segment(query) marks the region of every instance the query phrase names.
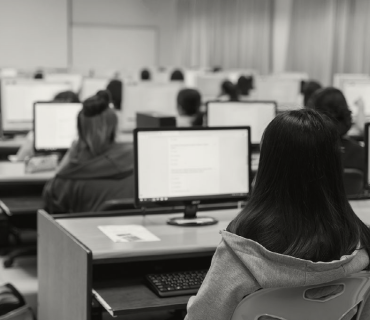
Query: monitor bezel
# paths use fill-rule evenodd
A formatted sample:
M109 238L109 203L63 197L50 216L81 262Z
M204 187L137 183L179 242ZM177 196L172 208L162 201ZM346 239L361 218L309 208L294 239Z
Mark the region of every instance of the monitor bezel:
M209 128L213 128L209 126L209 119L208 115L209 109L209 104L212 103L218 103L222 104L227 103L239 103L248 104L259 103L272 104L274 105L274 109L275 117L276 117L278 112L277 107L277 102L272 100L260 100L232 101L224 101L215 100L211 101L207 101L206 104L206 114L205 112L206 118L206 126ZM260 143L252 143L251 141L251 146L254 148L258 148L260 147Z
M7 118L8 111L4 109L3 100L3 89L4 81L14 81L24 83L50 84L69 84L68 82L62 81L49 82L43 79L34 79L15 77L17 78L6 78L0 79L0 105L1 115L0 124L2 129L2 133L5 135L27 134L28 132L33 130L34 120L29 120L21 121L17 122L17 125L9 125L9 122ZM60 90L65 91L66 89Z
M366 123L365 122L364 130L365 138L364 136L365 148L365 175L364 184L366 189L370 190L370 181L368 181L368 177L370 170L370 165L369 161L370 161L369 155L370 149L370 140L369 136L370 132L370 122Z
M192 205L213 204L231 202L245 201L250 194L252 185L251 154L251 139L250 141L251 131L249 126L238 126L234 127L182 127L154 128L135 128L133 132L134 136L134 163L135 171L134 169L135 179L135 205L139 208L148 208L168 206L187 206ZM248 130L248 143L247 147L248 151L248 161L249 165L248 172L248 185L249 191L246 195L234 196L227 195L225 196L212 196L190 197L187 199L182 198L174 200L170 199L167 201L147 201L143 202L139 200L138 162L138 133L142 132L169 131L214 131L217 130Z
M36 146L36 134L35 130L36 126L36 105L39 104L65 104L72 105L70 104L80 105L82 110L82 103L78 102L69 102L49 101L38 101L33 104L33 128L32 130L34 134L33 145L33 149L35 153L52 153L56 152L59 153L63 153L67 151L70 147L66 148L53 148L47 149L43 148L37 149Z

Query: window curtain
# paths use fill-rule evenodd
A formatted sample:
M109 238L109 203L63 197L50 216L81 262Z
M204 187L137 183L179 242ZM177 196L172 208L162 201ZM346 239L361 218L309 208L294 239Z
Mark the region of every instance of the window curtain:
M336 15L336 19L334 39L335 49L333 57L333 73L370 73L370 0L337 0Z
M226 68L252 68L264 73L270 72L271 56L271 47L273 0L178 0L177 8L178 23L176 32L177 36L177 62L188 67L219 66Z
M308 73L310 78L318 80L327 86L331 81L332 73L331 69L333 54L333 43L334 23L335 19L334 14L335 0L293 0L293 6L291 15L291 25L288 45L286 66L287 71L302 72Z
M331 85L334 73L370 73L370 0L294 0L293 4L286 66L289 71L307 72L312 79L320 80L323 85Z

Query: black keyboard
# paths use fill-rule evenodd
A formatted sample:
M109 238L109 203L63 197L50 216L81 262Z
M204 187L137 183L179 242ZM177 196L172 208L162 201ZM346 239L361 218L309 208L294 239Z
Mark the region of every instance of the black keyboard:
M154 292L161 297L196 294L201 285L208 270L199 270L195 271L189 271L169 273L157 274L150 274L146 276L146 278Z

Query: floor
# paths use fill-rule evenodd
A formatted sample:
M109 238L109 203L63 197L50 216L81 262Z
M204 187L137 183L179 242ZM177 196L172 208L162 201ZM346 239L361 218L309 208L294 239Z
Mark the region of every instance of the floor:
M3 269L3 263L4 257L0 257L0 284L5 283L12 283L23 295L27 303L31 307L35 314L37 314L37 294L38 290L37 271L37 257L26 257L17 259L11 268ZM114 318L118 320L122 319L127 320L179 320L184 318L182 316L169 311L162 311L158 312L150 312ZM103 320L110 320L113 318L107 313L103 313Z
M37 314L37 294L38 290L37 271L37 257L30 257L20 258L15 261L14 265L10 268L4 269L3 266L3 262L4 258L0 256L0 283L10 283L17 288L17 290L21 292L29 306L31 307L35 314Z

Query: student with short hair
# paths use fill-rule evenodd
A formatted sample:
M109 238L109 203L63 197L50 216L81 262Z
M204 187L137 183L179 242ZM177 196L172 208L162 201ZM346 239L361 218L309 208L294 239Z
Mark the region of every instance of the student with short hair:
M170 77L170 81L184 81L184 75L182 71L178 69L177 69L173 71Z
M105 201L115 199L133 198L134 193L133 172L133 149L132 144L122 143L116 143L115 138L118 121L115 111L109 107L110 99L108 92L100 90L96 95L89 98L83 102L83 107L78 116L78 140L74 142L62 161L55 177L46 184L44 191L44 199L46 208L50 213L61 212L88 212L96 211Z
M322 85L318 82L313 80L309 80L311 81L304 82L302 90L304 100L303 101L304 106L306 107L308 106L308 102L313 94L318 90L322 88Z
M111 98L111 100L116 111L117 110L121 110L122 101L123 91L123 84L121 80L117 79L112 79L108 84L106 89L109 93Z
M143 69L141 72L141 73L140 77L142 81L150 81L151 79L151 74L149 70L147 69Z
M55 95L55 96L53 100L54 102L71 103L79 103L80 101L78 96L75 92L71 91L64 91Z
M365 155L364 148L356 141L348 136L347 133L350 129L352 125L352 113L349 109L345 98L342 92L338 89L332 87L328 87L315 91L308 102L308 108L314 109L323 113L329 116L335 124L340 140L341 151L343 167L346 168L352 168L360 170L364 173L365 167Z
M179 91L177 98L177 107L178 113L177 122L177 126L182 127L202 126L203 122L203 114L200 110L201 106L201 96L198 90L192 89L183 89Z
M239 101L239 91L238 87L228 80L225 80L221 85L221 93L220 97L222 100L226 99L226 101Z
M251 76L245 76L243 75L238 78L238 80L236 86L242 96L248 96L250 92L253 88L253 77Z
M370 230L354 213L346 197L342 177L342 167L337 130L328 117L314 110L304 109L286 112L277 116L266 128L262 141L259 166L251 196L245 207L221 234L222 240L216 250L209 270L196 296L191 298L188 303L186 320L230 320L239 302L246 296L259 289L316 285L332 281L369 268L370 240Z

